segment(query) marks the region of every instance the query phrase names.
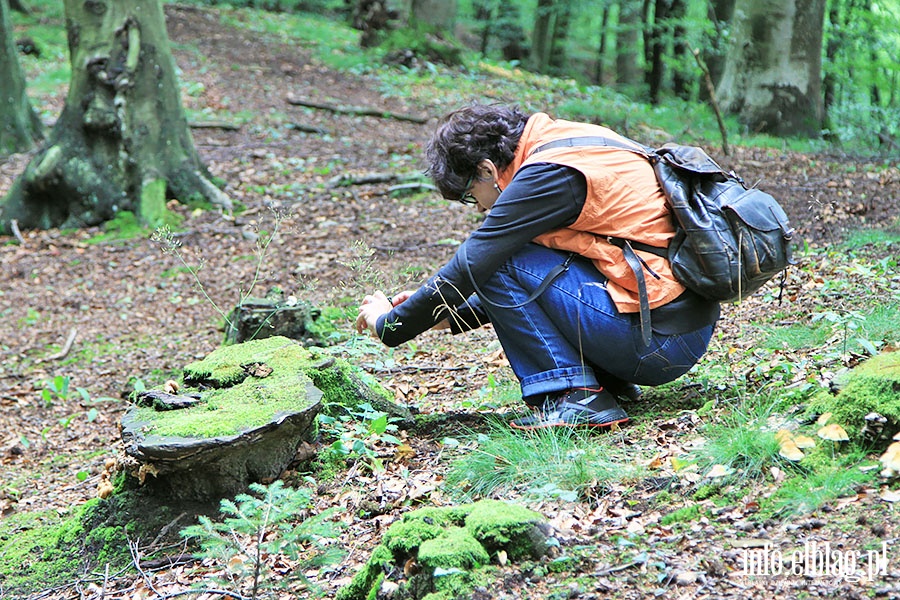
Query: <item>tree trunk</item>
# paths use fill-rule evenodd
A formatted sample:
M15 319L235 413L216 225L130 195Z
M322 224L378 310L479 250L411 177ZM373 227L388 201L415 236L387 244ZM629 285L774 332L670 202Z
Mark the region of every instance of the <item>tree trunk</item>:
M664 57L666 49L665 35L668 23L671 0L655 0L652 23L646 18L648 34L645 38L648 49L648 60L649 68L645 73L645 79L649 89L650 102L655 105L659 103L661 91L663 86L664 70Z
M673 33L673 47L672 52L676 66L673 73L672 89L676 96L687 101L691 94L691 81L694 79L686 74L685 67L689 59L688 43L684 40L688 39L684 22L687 15L687 2L683 0L672 0L672 7L670 15L674 22Z
M725 110L738 115L751 130L783 135L802 135L812 137L820 136L822 121L821 74L821 55L825 0L737 0L732 28L733 34L722 79L716 92L722 106Z
M199 196L230 209L230 199L210 182L208 174L198 157L180 101L180 94L160 0L66 0L65 6L72 73L66 103L45 147L36 155L14 186L0 211L0 227L8 227L9 219L17 219L21 227L35 228L92 226L111 219L120 211L132 211L141 221L152 225L163 217L166 198L186 199Z
M641 30L641 4L639 0L622 0L620 4L619 21L616 36L616 74L617 84L628 86L639 85L641 81L641 71L638 64L639 41Z
M827 65L835 65L841 43L844 39L844 24L840 12L841 1L833 0L829 10L829 18L830 30L825 48ZM823 122L826 129L831 129L829 114L832 108L836 103L838 88L837 79L832 71L827 71L824 77L823 84Z
M558 1L552 30L550 52L548 65L552 73L566 72L567 53L565 45L568 37L571 18L571 8L569 0Z
M26 93L25 79L19 64L10 18L10 10L7 0L0 0L0 124L0 156L32 149L42 137L42 126L39 119L29 103Z
M492 3L476 0L473 4L475 19L480 30L480 35L479 50L482 57L486 57L492 32L492 25L494 18L494 12L495 8Z
M452 34L457 12L457 5L456 0L412 0L411 11L411 20L431 25L441 32Z
M600 37L597 54L597 60L595 70L594 82L599 85L603 85L605 77L605 60L608 43L608 32L610 11L608 6L604 4L602 8L600 32Z
M553 19L555 14L554 0L538 0L537 7L535 13L535 21L532 36L532 65L535 70L540 73L545 73L550 61L550 55L552 44Z
M710 44L710 50L705 53L704 60L710 72L711 78L715 86L719 83L724 69L728 38L726 30L733 17L735 0L709 0L707 15L715 30L715 35ZM701 92L701 96L706 96L705 92ZM701 90L705 90L705 86L701 86Z

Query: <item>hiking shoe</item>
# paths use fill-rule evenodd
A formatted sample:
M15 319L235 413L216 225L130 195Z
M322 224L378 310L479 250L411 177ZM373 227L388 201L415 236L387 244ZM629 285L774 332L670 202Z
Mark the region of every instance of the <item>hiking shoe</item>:
M587 427L606 428L629 422L628 414L621 408L612 394L604 389L588 389L580 388L566 391L560 394L547 396L542 406L531 415L514 420L510 424L514 429L531 430L552 427Z
M642 397L643 391L638 385L622 380L618 380L614 382L604 382L603 388L611 393L619 400L638 401Z

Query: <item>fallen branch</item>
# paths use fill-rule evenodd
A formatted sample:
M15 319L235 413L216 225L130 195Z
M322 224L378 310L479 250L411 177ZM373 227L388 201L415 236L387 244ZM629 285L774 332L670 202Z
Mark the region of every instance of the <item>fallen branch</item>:
M206 121L202 122L188 122L189 127L197 129L219 129L231 131L238 131L241 129L241 125L223 121Z
M296 123L289 123L287 126L288 129L294 130L306 133L311 133L321 135L328 135L330 132L324 128L308 125Z
M36 363L58 360L64 358L70 351L78 332L77 328L72 328L69 333L68 337L61 351L43 359L38 359Z
M425 118L382 110L374 108L349 106L342 106L320 103L289 96L286 100L289 104L322 110L326 110L338 114L345 114L355 116L370 116L397 120L423 124L427 122Z
M25 241L19 229L17 219L10 219L10 228L13 234L21 245L25 246Z
M327 187L343 187L355 185L360 185L384 183L391 183L400 179L399 175L395 173L372 173L357 176L349 175L341 175L334 177L327 182Z
M432 184L421 182L414 182L410 183L406 183L392 186L388 189L389 194L394 192L410 190L422 190L437 191L437 187Z

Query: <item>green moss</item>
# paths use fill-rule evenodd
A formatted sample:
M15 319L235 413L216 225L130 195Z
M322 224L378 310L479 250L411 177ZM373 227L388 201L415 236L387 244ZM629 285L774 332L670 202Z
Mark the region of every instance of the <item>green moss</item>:
M811 413L832 413L831 422L840 424L846 429L852 440L858 439L867 414L875 412L889 419L889 429L896 430L900 425L900 352L880 354L862 363L842 377L843 386L838 394L823 391L812 398L808 408Z
M165 195L166 191L167 183L165 179L155 179L144 183L139 200L139 212L141 221L147 225L154 226L163 225L165 221L168 211L166 207L166 199Z
M490 558L483 545L477 541L467 529L459 527L453 527L443 531L438 537L424 541L420 546L418 553L418 561L421 565L432 568L457 569L472 569L489 563Z
M534 542L531 535L536 525L544 519L540 514L520 506L492 500L484 500L471 505L471 511L465 521L466 527L476 539L485 545L490 550L504 548L511 559L517 559L533 554Z
M154 539L164 525L173 521L172 511L165 507L154 507L143 497L133 494L115 494L106 500L94 499L76 508L66 518L53 511L14 514L0 521L0 587L7 598L24 597L33 592L47 589L71 582L88 570L109 564L111 572L126 568L132 563L127 539Z
M382 544L377 547L364 566L354 577L351 582L337 593L336 600L368 600L373 593L377 593L383 579L384 572L391 566L393 558L390 550Z
M402 521L391 526L384 536L382 543L392 554L398 562L414 554L422 543L440 536L444 530L441 525L416 519Z
M202 402L187 409L160 412L148 407L137 408L135 420L148 423L147 433L152 435L203 438L232 435L264 425L280 414L296 412L309 405L307 389L312 382L303 372L311 366L313 358L309 351L287 338L273 337L220 348L203 360L188 365L184 370L185 388L179 392L185 394L210 386L214 389L202 391Z
M691 522L697 520L702 516L703 512L701 505L695 503L694 505L686 506L676 510L662 517L660 521L661 525L666 526L676 523L683 522Z
M700 486L691 497L696 501L703 501L718 495L721 491L721 484L717 483L708 483Z
M406 513L402 520L391 525L363 569L358 572L351 583L338 592L337 600L366 600L380 585L377 575L391 569L400 569L409 557L415 557L423 570L408 583L409 587L424 591L431 589L436 591L427 597L453 599L470 597L475 585L485 584L484 574L490 559L490 551L504 549L511 559L530 554L539 554L534 548L542 545L535 534L536 526L542 519L541 515L522 507L497 501L483 500L476 503L454 507L429 507ZM406 592L401 590L401 597L407 597Z
M393 401L393 395L379 384L376 380L358 368L341 359L335 359L333 364L325 368L318 368L313 365L306 369L306 373L323 393L324 412L331 414L334 407L341 407L340 414L345 414L345 408L353 409L364 403L370 404L375 410L403 418L410 418L410 416L397 414L397 406ZM324 358L313 350L313 356Z

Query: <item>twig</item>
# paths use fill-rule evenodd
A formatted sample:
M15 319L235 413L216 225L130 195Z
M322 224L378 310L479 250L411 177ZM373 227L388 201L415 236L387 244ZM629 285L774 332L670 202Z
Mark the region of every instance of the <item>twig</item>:
M391 186L388 190L389 193L398 192L396 191L415 190L422 189L432 191L437 191L437 187L431 184L423 182L411 182L413 183L408 183Z
M294 130L306 133L310 133L322 135L328 135L330 132L326 129L320 127L309 125L302 124L298 123L291 123L287 125L288 129Z
M62 359L68 354L71 349L78 332L77 328L72 328L69 333L68 337L61 351L43 359L39 359L34 362L38 363Z
M25 246L25 241L19 229L17 219L10 219L10 227L13 234L21 245Z
M200 594L209 594L220 595L241 600L249 600L248 598L237 593L226 590L205 588L198 589L184 590L181 591L159 596L158 600L165 600L185 595Z
M107 587L109 579L109 563L106 563L105 568L103 582L101 587L100 596L100 600L102 600L105 598L105 594Z
M620 565L615 566L592 573L592 576L600 577L608 575L617 572L626 570L639 565L644 564L644 561L631 561L631 562Z
M150 545L149 547L152 548L156 546L168 533L175 524L188 514L186 512L182 512L171 521L163 527L161 529L159 533Z
M397 173L370 173L358 176L346 175L339 175L330 179L327 183L327 187L340 187L358 185L384 183L391 183L401 178Z
M220 129L230 131L239 131L242 125L223 121L204 121L202 122L189 122L188 124L190 128L199 129Z
M356 116L371 116L423 124L427 122L426 118L392 112L374 108L347 106L341 106L319 103L289 96L286 100L289 104L311 108L325 110L339 114L346 114Z
M715 88L708 68L704 61L701 59L699 50L690 49L698 65L703 73L710 100L716 116L723 144L722 150L726 156L730 155L730 151L727 139L727 131L719 107L715 92Z
M137 542L133 542L128 538L127 543L135 568L141 576L148 588L154 592L157 596L161 595L158 590L157 591L149 577L142 568L140 564L140 554Z

